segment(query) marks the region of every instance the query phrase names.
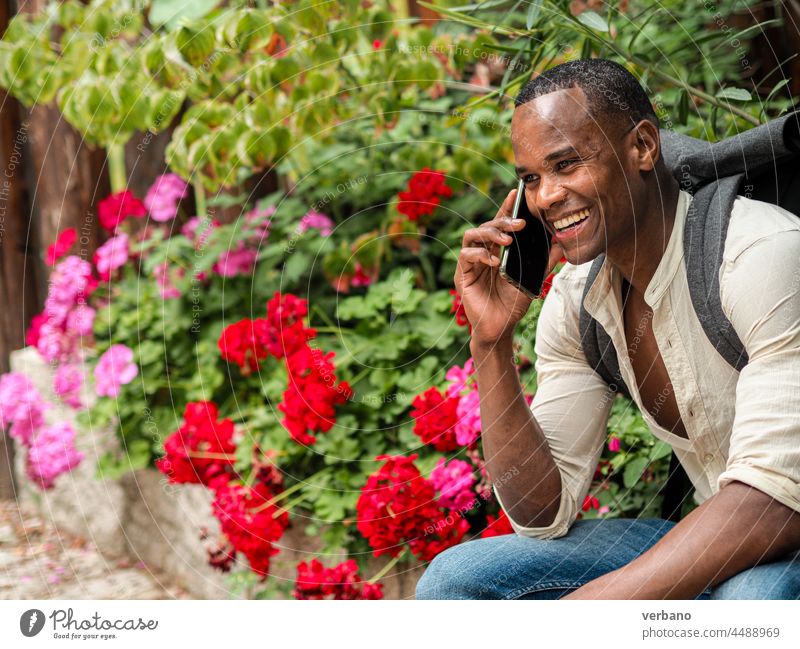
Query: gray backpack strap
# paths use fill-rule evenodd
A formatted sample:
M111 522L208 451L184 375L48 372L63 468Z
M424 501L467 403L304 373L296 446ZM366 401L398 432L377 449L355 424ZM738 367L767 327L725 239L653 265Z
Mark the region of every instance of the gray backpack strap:
M584 305L586 295L593 284L604 262L605 254L601 254L594 261L589 271L580 304L579 327L583 351L588 363L603 379L613 391L629 396L629 392L620 372L616 350L610 337L600 324L589 314Z
M719 281L719 270L722 264L724 249L732 207L743 175L725 177L697 191L689 207L684 230L684 247L685 263L690 294L694 309L708 339L720 355L737 371L741 371L749 360L744 346L722 308Z

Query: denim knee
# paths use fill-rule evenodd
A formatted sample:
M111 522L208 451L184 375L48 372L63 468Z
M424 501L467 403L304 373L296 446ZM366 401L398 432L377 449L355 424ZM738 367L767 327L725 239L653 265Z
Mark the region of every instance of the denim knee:
M763 600L800 600L800 557L794 561L781 561L760 565L742 572L730 578L713 589L712 599Z
M452 599L475 599L479 598L477 593L480 587L480 576L470 569L472 550L469 543L463 543L447 549L432 560L416 585L415 598L419 600Z

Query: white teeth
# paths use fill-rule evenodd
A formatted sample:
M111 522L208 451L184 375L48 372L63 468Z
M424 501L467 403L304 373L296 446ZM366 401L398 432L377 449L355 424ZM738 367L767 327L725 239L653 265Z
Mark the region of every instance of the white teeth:
M579 222L583 220L588 217L590 213L590 209L585 209L581 211L568 216L558 221L553 224L555 229L560 230L564 229L575 223Z

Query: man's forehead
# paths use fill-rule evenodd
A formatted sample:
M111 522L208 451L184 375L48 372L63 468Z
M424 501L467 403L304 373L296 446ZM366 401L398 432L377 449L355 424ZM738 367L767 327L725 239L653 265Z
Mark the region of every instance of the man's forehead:
M515 109L511 119L511 140L517 139L532 130L538 133L551 135L561 133L567 134L578 130L583 131L594 121L584 94L579 87L556 91L534 98Z
M595 121L590 112L586 98L581 88L577 87L560 90L537 97L516 108L512 117L511 139L514 146L522 146L528 141L535 141L537 145L541 145L585 138L591 133ZM523 148L530 149L530 145Z

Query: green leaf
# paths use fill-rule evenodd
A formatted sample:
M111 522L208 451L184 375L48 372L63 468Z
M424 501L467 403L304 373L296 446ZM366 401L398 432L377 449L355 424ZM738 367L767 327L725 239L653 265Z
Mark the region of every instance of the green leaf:
M190 20L201 18L207 14L219 4L219 0L151 0L148 21L155 26L165 26L170 29L177 25L180 19L185 18Z
M748 91L744 89L732 87L728 87L721 90L716 96L717 99L725 99L737 101L750 101L752 97Z
M607 21L594 11L587 10L581 13L577 18L580 23L596 31L603 32L609 32L609 27Z
M626 488L631 489L636 485L645 469L650 462L649 457L637 457L625 465L623 477L623 481Z
M655 461L668 456L672 452L672 447L664 441L657 440L650 452L650 460Z
M538 18L541 10L542 0L533 0L530 5L527 13L526 20L526 28L530 31Z

